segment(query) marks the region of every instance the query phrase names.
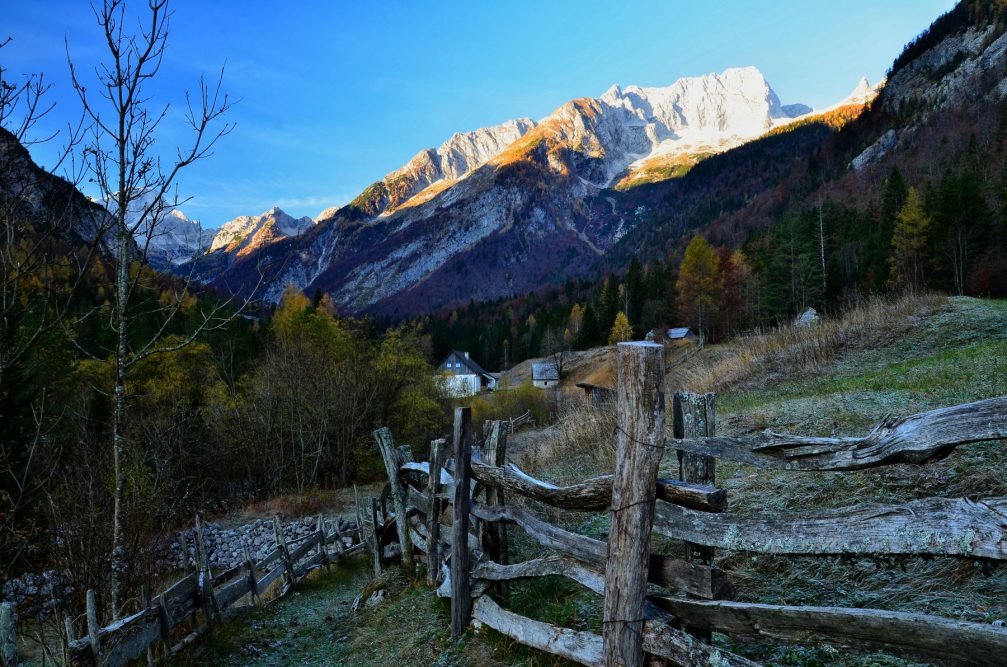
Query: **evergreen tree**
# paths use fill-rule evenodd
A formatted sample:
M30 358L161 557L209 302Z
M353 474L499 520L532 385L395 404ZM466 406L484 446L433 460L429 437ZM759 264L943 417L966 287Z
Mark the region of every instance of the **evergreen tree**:
M643 274L640 263L637 258L633 257L630 263L626 278L626 298L625 311L628 318L638 332L640 330L641 322L641 315L645 298Z
M599 336L599 328L598 319L592 306L589 302L584 309L581 328L575 340L575 347L580 350L587 349L597 344Z

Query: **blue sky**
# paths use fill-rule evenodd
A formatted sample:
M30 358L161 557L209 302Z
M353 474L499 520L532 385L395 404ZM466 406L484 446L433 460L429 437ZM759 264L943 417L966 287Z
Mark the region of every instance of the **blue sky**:
M522 116L541 118L572 97L601 95L611 84L667 85L680 78L751 64L761 69L784 103L801 102L824 108L845 96L862 75L874 82L881 78L904 44L955 3L950 0L873 0L819 1L725 0L720 2L642 1L632 3L526 0L453 2L375 1L225 2L221 0L175 0L169 45L162 71L150 89L156 101L178 105L203 71L213 74L225 64L225 88L236 103L227 119L237 125L209 159L190 168L180 180L180 192L193 198L182 209L212 228L238 215L259 213L276 204L293 215L316 215L325 207L343 203L424 148L440 144L452 134ZM0 0L0 36L13 38L0 57L12 74L43 71L54 86L49 98L58 105L46 122L54 128L79 115L79 103L70 89L63 37L78 68L91 68L103 57L101 35L86 0ZM170 115L158 145L166 152L186 138ZM51 165L55 142L32 149L38 163Z

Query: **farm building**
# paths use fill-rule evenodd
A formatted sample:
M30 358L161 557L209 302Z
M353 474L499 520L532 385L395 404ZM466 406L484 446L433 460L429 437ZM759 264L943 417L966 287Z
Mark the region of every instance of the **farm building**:
M473 395L478 393L483 389L491 390L495 389L497 380L496 376L482 369L470 356L468 352L451 351L438 367L438 380L446 393L451 396L456 397Z
M555 364L551 362L543 362L539 363L534 363L532 367L532 375L533 385L538 388L546 388L557 385L560 379L559 373Z
M667 339L669 342L688 341L692 341L697 338L696 334L688 327L682 327L678 328L672 328L667 330Z

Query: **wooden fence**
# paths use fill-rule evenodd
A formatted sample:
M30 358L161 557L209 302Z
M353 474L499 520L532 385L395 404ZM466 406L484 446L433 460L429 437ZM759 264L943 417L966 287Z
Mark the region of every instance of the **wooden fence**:
M675 665L754 665L753 661L710 645L711 632L722 633L745 641L813 645L823 643L858 652L884 652L947 665L1003 665L1007 660L1007 629L928 615L870 609L756 604L735 601L731 575L714 565L714 550L802 556L921 556L999 561L1007 559L1007 497L980 500L931 498L893 505L862 505L812 513L773 512L759 517L729 513L727 493L715 487L717 457L762 467L796 471L865 469L897 463L925 464L943 457L963 443L1007 438L1007 397L884 420L865 438L804 437L772 433L740 438L716 436L715 396L677 393L672 404L674 438L665 438L663 347L643 342L618 345L618 419L615 473L563 488L531 477L505 460L508 428L501 422L488 423L483 441L476 444L468 408L456 408L451 461L445 462L446 441L434 441L429 462L413 462L405 449L396 449L387 428L374 432L385 458L394 513L388 511L387 500L374 504L372 548L377 568L394 552L427 563L427 581L451 601L451 634L461 635L473 620L527 645L588 665L643 666L646 653ZM604 597L603 635L552 626L505 609L508 581L555 575L567 577ZM607 543L551 525L514 500L516 495L570 511L610 511L611 523ZM515 525L555 554L519 563L508 563L508 525ZM650 553L651 533L685 541L685 559ZM667 449L678 453L682 480L658 479L658 466ZM650 595L654 583L666 592Z
M277 546L260 561L254 562L246 547L244 563L214 575L211 571L200 518L197 514L195 535L197 560L195 571L179 580L154 597L142 611L101 627L94 590L86 593L86 635L78 639L73 622L67 615L64 621L66 636L70 638L63 646L63 663L69 665L93 665L105 667L118 667L146 655L149 663L154 659L159 644L161 656L169 656L189 645L222 619L229 607L248 595L254 603L276 581L283 578L282 596L315 568L330 566L331 561L363 551L359 526L340 533L337 521L328 526L322 516L318 517L316 530L305 537L289 541L285 539L279 517L273 523ZM16 667L17 660L14 636L13 609L6 602L0 609L0 666Z

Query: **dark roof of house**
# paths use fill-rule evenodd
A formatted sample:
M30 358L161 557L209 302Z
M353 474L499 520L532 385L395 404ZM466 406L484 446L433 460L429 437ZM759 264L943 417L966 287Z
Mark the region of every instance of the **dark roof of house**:
M492 377L490 373L481 368L476 362L463 352L453 350L441 363L442 367L453 355L469 370L471 374L482 375Z
M532 375L533 381L557 381L560 379L558 370L555 364L550 362L541 362L532 364Z

